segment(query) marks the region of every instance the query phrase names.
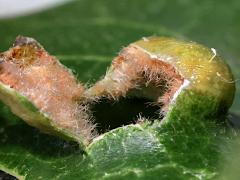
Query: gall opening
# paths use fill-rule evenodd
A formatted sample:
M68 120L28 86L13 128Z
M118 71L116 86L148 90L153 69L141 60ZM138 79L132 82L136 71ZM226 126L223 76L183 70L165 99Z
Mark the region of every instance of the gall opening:
M94 105L91 109L92 112L95 119L96 127L98 133L101 134L113 129L126 125L131 124L139 123L142 117L143 118L147 120L152 121L156 119L159 119L159 106L154 105L150 104L148 99L142 98L138 98L135 97L131 98L121 98L116 102L111 101L107 99L104 99L100 102Z
M184 80L181 75L177 72L173 66L155 57L152 57L142 49L132 45L122 50L118 57L115 58L109 70L104 78L96 83L95 85L86 91L86 96L95 101L95 105L91 109L95 118L95 122L99 133L103 133L109 130L129 124L138 123L139 116L149 120L162 119L168 110L169 104L172 102L175 95L184 82Z

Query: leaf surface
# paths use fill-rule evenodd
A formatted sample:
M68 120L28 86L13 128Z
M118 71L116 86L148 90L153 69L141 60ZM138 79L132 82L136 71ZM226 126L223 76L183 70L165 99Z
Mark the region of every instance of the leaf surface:
M217 50L227 61L233 70L236 79L240 78L239 44L240 30L239 20L240 16L240 2L236 0L203 1L158 0L123 0L119 1L105 0L78 0L57 8L33 15L0 21L0 50L5 51L18 34L34 37L52 54L56 55L62 63L71 68L81 82L91 84L103 76L112 59L122 47L144 36L161 35L168 35L180 38L185 38L202 43ZM88 148L88 156L84 154L75 143L69 143L47 135L41 134L37 130L26 125L10 113L9 109L1 104L0 137L0 168L13 174L28 179L120 179L124 178L179 179L212 179L218 171L219 157L221 149L218 144L224 144L225 129L209 122L196 124L203 119L190 119L190 123L181 121L181 126L178 122L179 119L186 119L175 115L169 123L162 128L156 121L154 124L144 123L142 125L121 127L102 136ZM231 111L240 116L240 84L238 80L236 97Z

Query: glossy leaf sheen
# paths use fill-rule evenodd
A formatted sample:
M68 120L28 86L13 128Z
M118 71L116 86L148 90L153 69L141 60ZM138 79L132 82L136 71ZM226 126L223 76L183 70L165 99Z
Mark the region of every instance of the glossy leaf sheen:
M79 149L77 144L62 141L56 138L42 134L37 130L24 124L11 114L7 108L1 105L0 135L0 168L30 179L90 179L124 179L136 178L167 179L211 179L219 173L219 167L221 163L221 152L224 152L225 142L227 138L224 126L209 118L202 116L192 118L191 113L195 114L205 110L194 108L184 117L178 115L185 109L177 110L168 118L172 119L162 127L156 120L154 124L145 123L135 126L130 125L117 129L105 134L89 147L86 155ZM0 21L1 51L6 50L18 34L32 36L42 43L44 47L59 58L63 64L71 68L81 81L91 83L99 79L103 75L113 56L124 46L144 36L157 35L169 35L177 37L187 37L192 40L200 42L214 48L226 58L232 67L236 78L240 78L239 69L240 65L237 59L240 55L237 49L240 35L238 21L240 17L239 2L232 0L227 2L223 1L176 1L135 0L131 1L91 0L80 0L36 15L14 19ZM236 98L232 111L239 114L240 101ZM239 97L239 82L238 84L237 97ZM199 98L195 101L204 101Z

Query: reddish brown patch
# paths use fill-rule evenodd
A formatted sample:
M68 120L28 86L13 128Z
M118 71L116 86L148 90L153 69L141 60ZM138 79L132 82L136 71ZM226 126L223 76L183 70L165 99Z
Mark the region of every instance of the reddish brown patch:
M0 55L2 61L0 64L0 81L5 84L13 88L29 99L39 110L49 115L52 119L55 122L62 128L70 130L74 133L83 135L87 139L91 139L91 126L87 119L87 115L79 109L79 105L77 101L83 93L84 89L82 85L78 84L72 74L58 62L56 58L48 54L45 50L40 47L35 45L32 39L30 44L24 44L23 39L17 44L21 43Z
M129 93L134 96L135 95L149 98L150 99L157 104L163 105L163 111L166 111L170 102L174 95L174 94L180 87L183 83L184 80L181 75L177 72L173 66L159 59L153 58L148 54L141 49L135 46L131 45L122 50L118 57L115 58L112 63L111 70L104 79L95 84L88 92L91 95L95 94L97 98L101 96L117 99L121 96L125 96ZM134 89L134 93L130 93L133 91Z
M132 76L134 74L143 75L142 81L137 82L143 85L140 85L146 87L150 84L152 84L151 88L156 88L153 92L154 99L157 100L157 103L163 103L164 107L162 108L166 108L169 104L174 94L180 87L183 83L184 79L181 76L175 69L173 66L161 60L155 58L151 58L150 55L145 52L137 47L133 46L129 46L123 50L123 51L115 61L115 64L119 64L126 63L121 67L122 73L128 76ZM164 94L160 94L155 91L161 92L161 88ZM114 68L117 67L113 64ZM123 60L121 59L125 59L125 62ZM120 60L120 63L117 62Z

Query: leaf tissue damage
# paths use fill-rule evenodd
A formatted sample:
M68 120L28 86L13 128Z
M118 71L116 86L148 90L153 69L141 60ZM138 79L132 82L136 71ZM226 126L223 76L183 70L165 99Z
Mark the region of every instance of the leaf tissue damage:
M11 98L1 97L4 102L10 106L12 111L31 125L36 127L47 133L59 134L59 131L64 130L64 133L70 136L79 137L88 141L92 138L91 132L93 129L87 113L86 107L79 104L78 101L82 93L83 95L84 88L81 84L77 82L70 70L65 67L54 57L49 55L37 41L31 38L19 36L16 40L13 47L0 55L1 59L0 69L1 69L0 79L2 88L2 91L14 91L27 99L19 102L19 99L12 97ZM30 107L26 107L23 101L28 101L32 103L32 106L36 107L35 113Z
M233 81L233 76L228 66L218 54L213 54L210 49L196 43L183 41L164 37L150 37L133 43L123 49L113 61L105 76L89 88L77 81L72 72L59 62L56 57L49 55L37 41L28 37L18 36L13 47L0 54L0 99L11 108L12 112L24 120L28 124L37 128L43 132L57 136L67 140L77 141L82 149L88 154L82 163L80 174L88 176L99 177L109 176L109 178L130 176L134 169L139 168L133 175L146 177L150 174L139 164L150 163L152 170L156 168L159 172L168 172L157 168L157 163L163 163L163 167L174 172L178 177L200 179L197 177L211 178L215 177L216 171L212 164L212 158L209 159L205 149L209 149L210 154L216 154L217 146L211 147L217 143L216 136L220 139L226 135L225 115L233 100L235 88ZM141 117L133 124L115 129L101 135L97 134L96 122L90 109L105 100L116 102L123 98L127 99L136 98L143 98L147 100L158 108L158 119L162 119L162 123L158 121L149 122ZM198 159L206 161L209 166L204 173L197 165L191 166L179 157L175 157L177 150L182 148L182 154L187 150L183 148L197 142L204 145L198 150L193 148L193 154L202 154ZM140 158L135 158L134 154L142 154L155 156L156 165L152 160L142 162ZM109 167L109 173L105 172L103 164L114 164L116 160L116 168L124 173L118 174ZM121 155L129 164L123 167ZM164 158L164 162L157 162L157 158ZM100 169L91 173L96 166ZM216 76L216 72L222 77ZM116 156L115 160L110 158Z
M88 113L88 107L85 102L98 102L100 98L116 100L121 97L132 96L144 97L151 100L160 107L163 106L161 116L167 112L168 106L174 95L183 83L183 79L170 64L160 61L156 58L152 59L149 55L138 47L132 46L125 48L113 62L112 68L104 79L88 90L84 93L84 86L77 82L70 70L65 67L54 57L49 55L37 41L28 37L18 36L13 47L1 54L1 71L0 78L1 84L5 91L13 90L28 101L37 109L34 113L29 109L19 106L26 106L19 103L17 98L15 102L8 98L2 97L2 100L11 107L12 111L23 119L29 124L38 128L44 132L56 135L62 130L65 136L72 136L87 144L96 134L94 131L94 126Z

